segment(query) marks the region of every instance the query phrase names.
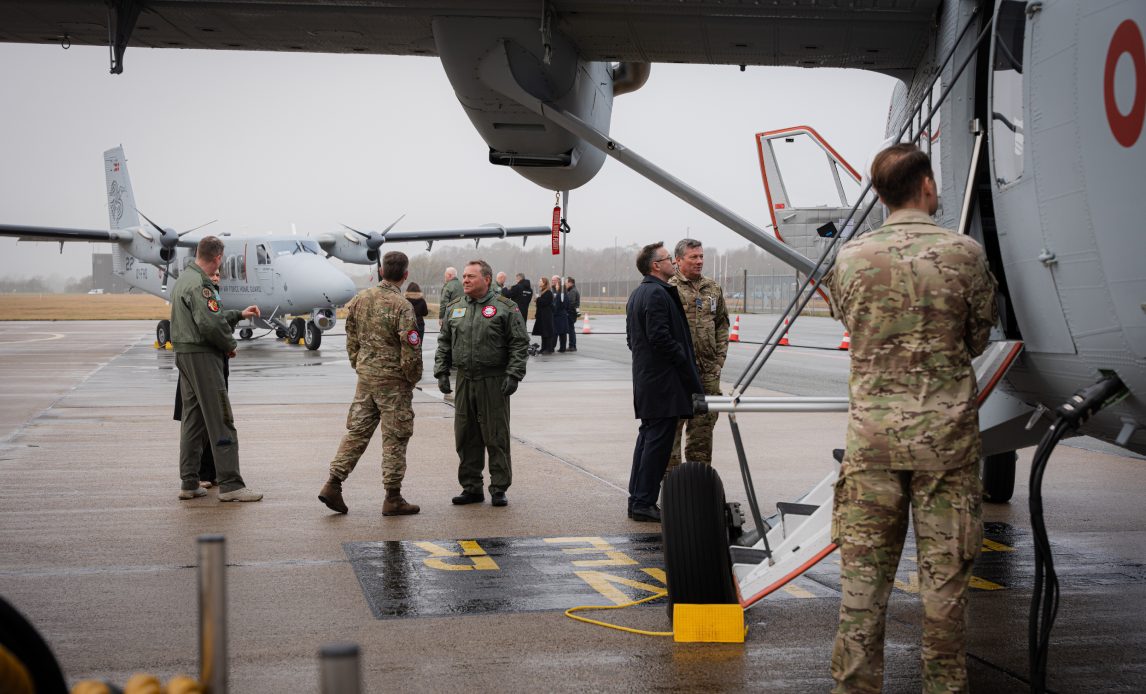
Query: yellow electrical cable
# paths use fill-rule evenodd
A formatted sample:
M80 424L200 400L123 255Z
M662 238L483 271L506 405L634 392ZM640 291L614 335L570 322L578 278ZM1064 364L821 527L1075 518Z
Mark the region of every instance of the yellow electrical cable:
M666 596L668 591L663 591L639 600L619 605L594 606L578 606L567 609L564 613L567 617L577 621L630 633L649 636L673 636L674 632L670 631L664 632L659 632L635 629L575 615L574 612L584 610L610 610L621 609L638 605Z

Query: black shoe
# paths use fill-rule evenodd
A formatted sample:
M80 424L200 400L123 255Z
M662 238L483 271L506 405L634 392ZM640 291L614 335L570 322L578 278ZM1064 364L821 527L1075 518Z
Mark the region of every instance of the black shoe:
M567 351L564 349L558 349L557 352L560 353L564 353Z
M576 352L578 351L577 348L570 348L566 351L571 352Z
M495 492L491 492L491 505L497 507L503 507L509 504L504 491L497 491Z
M630 520L631 519L633 518L633 511L631 507L629 507L627 511L627 516Z
M661 522L661 514L659 510L656 506L645 507L637 506L632 509L631 517L634 521L643 522Z
M474 493L462 491L462 493L452 498L452 503L456 505L463 505L475 503L480 503L484 501L484 494L480 492Z

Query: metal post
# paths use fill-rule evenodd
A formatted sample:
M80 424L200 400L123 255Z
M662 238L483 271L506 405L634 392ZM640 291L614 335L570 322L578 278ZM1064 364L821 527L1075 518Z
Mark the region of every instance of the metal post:
M323 645L320 651L320 694L361 694L362 688L359 655L359 648L357 644L349 643Z
M742 307L742 313L747 313L747 309L748 289L747 282L748 270L745 268L743 271L743 284Z
M204 694L227 694L227 644L225 558L225 538L221 535L203 535L198 538L198 587L199 611L200 681L204 687Z

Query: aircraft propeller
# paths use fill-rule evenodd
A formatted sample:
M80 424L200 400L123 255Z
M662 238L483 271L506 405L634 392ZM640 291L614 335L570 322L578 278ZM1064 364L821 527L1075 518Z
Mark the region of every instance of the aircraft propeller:
M366 239L366 245L369 250L376 252L376 270L380 270L381 260L381 254L377 252L385 242L385 237L395 225L405 217L405 212L380 232L364 232L344 224L342 226Z
M166 291L171 261L175 256L174 249L177 245L180 238L192 232L214 223L219 220L213 220L184 231L178 232L174 229L161 227L136 208L137 213L153 227L159 234L158 241L162 250L170 252L163 254L166 259L162 281L162 290ZM142 227L136 230L147 241L155 241L154 237Z

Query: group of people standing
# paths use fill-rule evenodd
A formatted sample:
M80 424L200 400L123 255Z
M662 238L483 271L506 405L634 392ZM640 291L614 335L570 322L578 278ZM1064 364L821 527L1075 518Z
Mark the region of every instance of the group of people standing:
M580 306L580 294L574 278L568 276L562 284L561 278L556 275L550 278L540 277L537 296L535 302L536 309L532 335L541 337L541 354L577 352L577 344L575 328Z

